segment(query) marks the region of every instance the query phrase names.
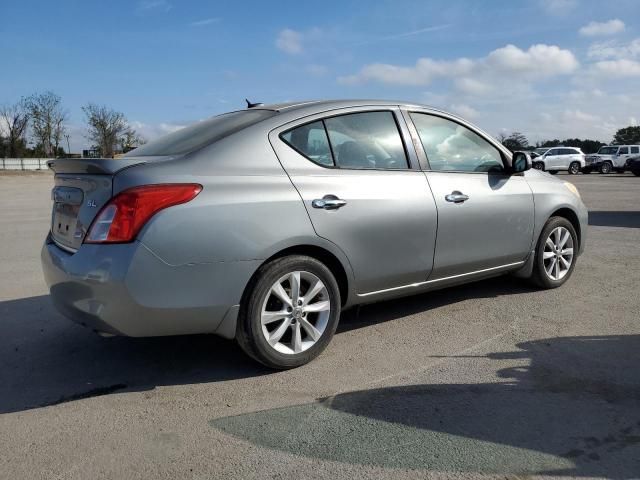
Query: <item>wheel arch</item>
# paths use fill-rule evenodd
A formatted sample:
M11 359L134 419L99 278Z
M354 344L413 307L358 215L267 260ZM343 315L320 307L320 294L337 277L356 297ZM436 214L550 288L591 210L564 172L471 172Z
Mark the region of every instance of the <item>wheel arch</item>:
M253 274L245 287L242 297L243 301L254 283L257 275L261 267L270 262L276 259L292 255L302 255L311 257L321 262L327 266L334 276L339 287L341 299L341 303L343 307L348 305L353 297L351 290L353 283L353 277L351 271L350 266L345 266L345 260L341 260L338 255L329 249L322 246L311 244L298 244L288 246L279 250L271 255L262 262Z
M567 219L572 225L575 231L578 238L578 245L580 246L582 242L582 233L579 218L575 211L568 207L563 207L554 211L549 217L561 217Z

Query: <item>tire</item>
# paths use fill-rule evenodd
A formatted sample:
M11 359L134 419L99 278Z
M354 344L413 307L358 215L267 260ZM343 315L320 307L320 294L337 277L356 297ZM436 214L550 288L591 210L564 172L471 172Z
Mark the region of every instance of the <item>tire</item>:
M237 324L236 339L243 350L251 357L268 367L275 369L285 369L294 368L308 363L325 349L334 335L340 316L341 299L338 285L331 271L321 262L308 256L294 255L273 260L260 268L248 286L242 301ZM315 284L318 279L324 288L314 294L307 304L304 297ZM301 305L295 302L294 287L296 281L299 287ZM328 308L320 311L306 311L307 307L318 308L325 305L328 301ZM263 326L262 321L263 316L272 320ZM277 312L287 312L286 315L268 315ZM283 293L290 303L285 303L282 299ZM296 279L291 279L295 272L299 273ZM279 294L273 292L273 288L281 290ZM268 335L274 340L271 344L267 339ZM311 324L315 330L309 328Z
M554 175L558 174L558 170L550 170L547 172L551 174Z
M632 170L631 173L632 171L633 175L638 176L640 176L640 170Z
M612 170L612 164L609 162L605 162L601 165L600 169L600 173L605 174L609 174Z
M532 168L542 171L544 171L544 163L542 162L533 162Z
M533 272L531 279L533 283L539 287L546 289L557 288L564 284L570 277L573 272L576 262L579 245L576 232L572 224L565 217L551 217L546 223L539 237L535 252ZM545 253L555 253L552 247L547 243L547 239L558 246L556 231L560 232L560 241L565 241L561 251L568 253L564 254L559 253L550 258L545 259ZM571 237L564 239L564 232L568 232ZM558 266L557 271L553 262L553 257ZM569 260L568 248L571 248L571 256ZM567 269L565 261L570 260L569 266ZM564 257L564 261L561 261L560 256Z
M568 172L569 174L574 175L575 175L581 172L580 171L581 167L579 162L573 162L569 165Z

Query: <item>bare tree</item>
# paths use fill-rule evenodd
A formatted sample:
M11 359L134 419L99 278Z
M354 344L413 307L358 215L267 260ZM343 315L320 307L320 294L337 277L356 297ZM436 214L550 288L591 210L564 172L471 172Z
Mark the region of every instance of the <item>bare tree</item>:
M35 94L25 99L25 104L29 113L31 124L32 135L37 147L41 148L46 157L51 157L56 154L65 130L64 122L66 121L67 117L66 113L62 107L61 101L61 97L50 91L39 94Z
M122 152L125 153L145 144L147 142L145 138L137 133L134 129L130 128L130 129L126 131L120 139L120 144Z
M114 110L106 106L89 103L85 106L81 108L85 114L88 126L88 139L92 141L99 149L102 157L113 157L116 146L123 143L122 139L126 137L133 141L137 135L134 130L130 127L126 118L123 113Z
M25 137L29 120L29 115L24 101L20 101L12 105L8 105L0 106L0 132L6 138L7 146L6 152L9 157L15 158L21 156L25 143Z

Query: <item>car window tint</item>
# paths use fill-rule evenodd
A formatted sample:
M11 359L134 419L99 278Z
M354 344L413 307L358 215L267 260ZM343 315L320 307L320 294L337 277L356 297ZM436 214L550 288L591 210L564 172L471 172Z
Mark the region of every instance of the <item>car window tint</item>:
M579 153L576 150L572 149L562 149L562 154L565 155L571 155Z
M408 169L408 163L402 139L392 112L379 111L349 114L324 119L335 160L335 165L341 168L358 169Z
M621 149L620 147L619 154L628 154L629 152L629 151L628 147L622 147Z
M630 148L630 153L635 154L636 154L640 153L640 147L635 146Z
M495 172L504 170L502 158L499 150L479 135L458 123L439 117L427 114L411 113L411 117L415 125L432 170L479 172Z
M297 127L282 134L281 138L288 144L303 155L314 162L324 166L333 166L333 160L325 128L322 121L318 121Z
M195 151L274 115L275 112L268 110L245 110L220 115L194 124L159 138L133 150L124 157L177 155Z

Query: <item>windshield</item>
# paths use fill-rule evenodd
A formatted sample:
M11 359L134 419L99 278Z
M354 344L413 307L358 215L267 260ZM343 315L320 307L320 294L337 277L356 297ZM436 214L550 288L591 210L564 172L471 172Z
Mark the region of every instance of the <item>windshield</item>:
M618 147L601 147L597 154L600 154L611 155L616 153L618 149Z
M125 157L178 155L194 151L204 147L241 130L276 114L270 110L245 110L219 115L184 128L150 142L127 153Z

